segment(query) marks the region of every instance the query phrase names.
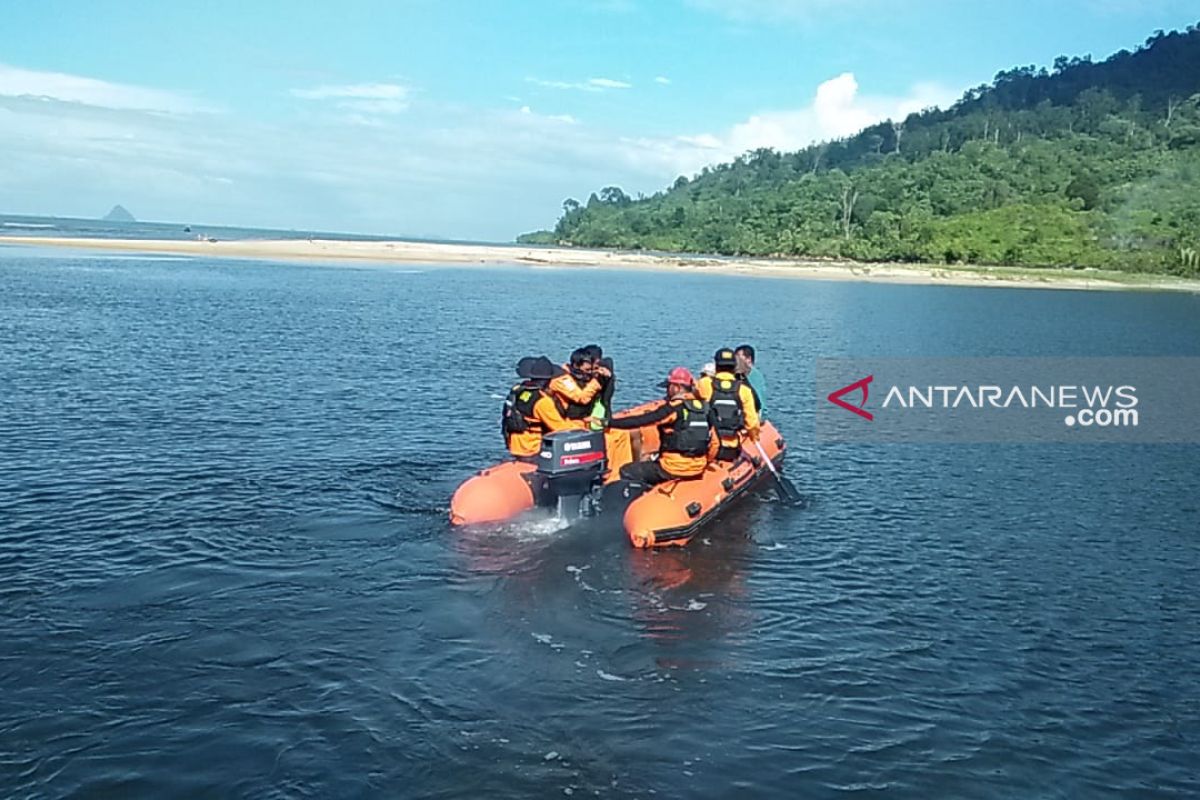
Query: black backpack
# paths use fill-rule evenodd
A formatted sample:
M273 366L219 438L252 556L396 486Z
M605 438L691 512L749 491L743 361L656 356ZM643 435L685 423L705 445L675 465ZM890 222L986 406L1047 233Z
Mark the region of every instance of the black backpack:
M700 400L692 398L683 401L678 405L673 423L666 423L659 426L661 439L660 452L673 452L688 456L704 455L708 449L712 419L711 406Z
M533 407L543 394L541 387L522 383L513 387L505 398L502 411L501 428L506 444L512 435L542 429L541 423L534 417Z
M715 423L719 434L726 438L735 434L745 425L745 416L740 395L740 389L744 382L739 379L729 381L725 379L712 378L712 393L710 402L715 413Z

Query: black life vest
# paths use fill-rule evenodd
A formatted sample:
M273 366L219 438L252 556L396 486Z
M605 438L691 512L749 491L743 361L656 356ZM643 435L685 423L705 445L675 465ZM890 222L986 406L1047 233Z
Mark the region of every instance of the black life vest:
M591 415L594 404L583 405L568 401L556 396L555 400L559 405L563 417L570 420L581 420Z
M734 436L745 424L745 415L740 394L740 389L744 382L736 378L732 380L715 377L711 379L712 393L710 400L715 416L715 425L720 436L726 438Z
M673 419L659 425L660 439L660 452L672 452L687 456L704 456L708 450L711 429L709 419L711 411L709 404L695 398L684 399L678 406Z
M576 403L558 395L554 395L554 399L564 418L572 420L581 420L592 415L592 411L595 405L596 399L586 404ZM586 386L592 378L574 370L568 369L571 378L581 387Z
M512 435L530 432L544 432L544 426L534 415L534 406L545 392L540 385L529 383L522 383L513 387L506 397L503 405L501 426L506 445Z

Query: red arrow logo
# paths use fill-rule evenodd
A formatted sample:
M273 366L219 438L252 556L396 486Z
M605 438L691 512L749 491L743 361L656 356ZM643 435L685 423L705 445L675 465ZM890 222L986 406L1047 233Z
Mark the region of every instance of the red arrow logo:
M873 374L836 390L828 395L827 399L831 402L840 407L864 418L869 421L873 421L873 414L864 410L869 396L869 385L873 380ZM856 406L851 404L842 399L845 395L861 390L862 394L862 401Z

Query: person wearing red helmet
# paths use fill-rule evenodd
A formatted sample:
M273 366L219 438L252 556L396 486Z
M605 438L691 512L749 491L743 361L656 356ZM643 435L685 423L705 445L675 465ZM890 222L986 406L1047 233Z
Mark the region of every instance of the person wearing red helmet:
M677 367L671 370L666 380L660 386L666 388L666 402L649 411L637 415L611 419L609 425L615 429L634 430L650 425L657 425L661 443L657 460L637 462L621 467L620 478L651 485L671 480L699 477L715 456L719 445L715 430L715 421L711 406L696 396L693 375L685 367Z

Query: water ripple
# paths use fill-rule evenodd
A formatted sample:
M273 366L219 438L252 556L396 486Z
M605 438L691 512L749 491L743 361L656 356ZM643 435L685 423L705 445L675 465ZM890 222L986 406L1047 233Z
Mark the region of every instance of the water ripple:
M595 274L435 269L418 274L245 263L2 257L0 262L0 794L7 796L601 796L1189 797L1200 793L1193 757L1200 744L1198 458L1195 447L921 447L811 446L813 358L891 352L1038 354L1055 341L1130 352L1195 354L1200 333L1192 297L1021 292L1022 338L997 339L1012 305L1008 292L763 281L751 285L717 276L611 275L631 292L621 305L593 304L593 333L617 359L625 399L644 398L665 369L730 339L723 303L748 319L770 373L772 414L793 441L786 470L808 497L802 509L782 509L766 489L715 520L687 549L635 553L612 525L564 529L551 519L531 519L486 530L450 531L445 505L458 480L498 458L496 412L515 354L570 351L557 315L528 315L530 296L550 308L573 308ZM661 330L661 297L694 323L691 356ZM913 315L919 302L938 309L937 323Z

